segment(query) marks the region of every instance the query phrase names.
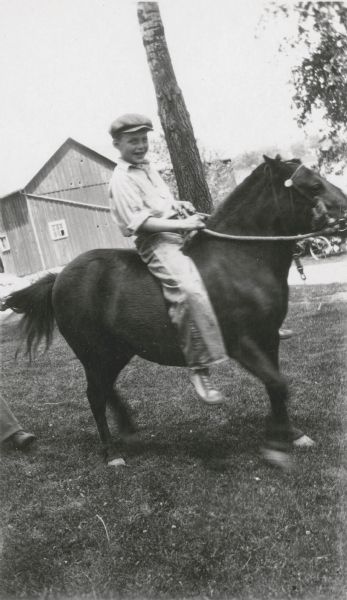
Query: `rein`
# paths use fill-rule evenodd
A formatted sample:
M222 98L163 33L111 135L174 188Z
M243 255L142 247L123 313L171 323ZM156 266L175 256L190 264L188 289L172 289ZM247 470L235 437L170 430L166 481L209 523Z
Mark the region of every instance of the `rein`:
M331 228L304 234L289 236L253 236L224 234L205 228L200 230L201 232L217 238L233 240L248 241L293 241L305 239L311 237L319 236L325 234L329 232L332 233Z

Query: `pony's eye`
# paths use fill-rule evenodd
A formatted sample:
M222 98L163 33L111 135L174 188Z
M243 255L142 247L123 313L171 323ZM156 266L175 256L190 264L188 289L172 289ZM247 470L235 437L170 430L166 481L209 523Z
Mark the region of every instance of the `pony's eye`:
M319 191L323 188L322 187L320 183L317 183L312 186L312 190L315 192Z

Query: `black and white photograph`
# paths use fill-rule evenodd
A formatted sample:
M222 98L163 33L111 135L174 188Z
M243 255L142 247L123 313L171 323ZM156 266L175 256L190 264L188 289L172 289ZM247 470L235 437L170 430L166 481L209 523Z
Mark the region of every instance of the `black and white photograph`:
M344 600L347 592L346 384L347 360L347 1L255 0L0 0L0 133L0 600Z

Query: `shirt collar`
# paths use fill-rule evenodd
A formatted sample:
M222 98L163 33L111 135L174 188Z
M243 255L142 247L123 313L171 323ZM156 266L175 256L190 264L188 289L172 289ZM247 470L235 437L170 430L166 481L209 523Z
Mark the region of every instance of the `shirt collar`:
M118 158L117 163L116 163L118 168L122 168L121 169L126 171L130 169L131 168L137 168L142 169L145 167L149 168L149 161L145 160L141 163L139 165L135 165L121 158Z

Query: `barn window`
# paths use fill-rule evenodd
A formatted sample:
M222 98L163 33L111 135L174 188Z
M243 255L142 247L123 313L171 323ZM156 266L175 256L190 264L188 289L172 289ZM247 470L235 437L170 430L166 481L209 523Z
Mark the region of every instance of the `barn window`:
M5 252L10 250L10 247L7 235L3 233L1 233L0 236L0 250L1 252Z
M58 221L49 222L48 224L51 237L54 240L56 240L68 237L68 234L66 224L64 219L62 219Z

